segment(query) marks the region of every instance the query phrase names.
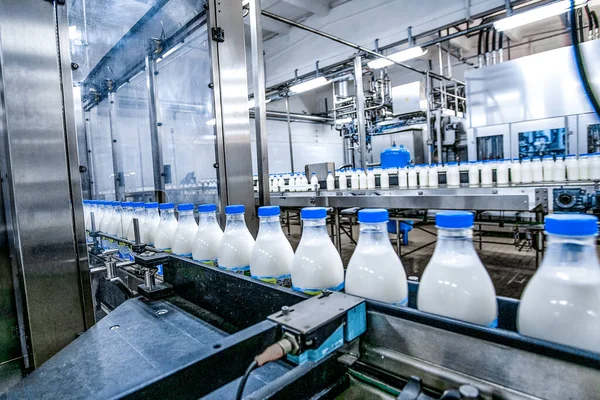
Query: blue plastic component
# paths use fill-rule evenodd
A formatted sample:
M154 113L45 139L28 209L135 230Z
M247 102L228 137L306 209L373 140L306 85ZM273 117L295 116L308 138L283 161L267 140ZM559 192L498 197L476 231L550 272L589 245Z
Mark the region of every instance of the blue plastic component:
M306 207L308 208L303 208L301 211L301 218L304 219L317 219L326 218L327 214L327 212L326 208L322 207Z
M133 202L122 202L120 203L122 207L133 207Z
M470 212L466 211L444 211L436 214L436 226L440 228L458 229L471 228L474 222L474 214Z
M280 215L280 207L278 206L264 206L258 208L258 216L261 217L265 217L276 216Z
M201 204L203 205L199 205L198 210L200 212L212 212L216 211L216 205L214 204Z
M190 203L186 203L182 204L178 204L177 209L179 211L190 211L194 209L194 204Z
M554 234L564 236L592 236L598 234L598 225L597 227L598 218L591 215L553 214L555 215L550 215L545 218L545 228L548 234Z
M380 223L387 222L389 218L388 211L385 209L363 209L358 211L358 221L361 223Z
M345 326L344 337L345 341L349 342L353 340L362 334L366 331L366 303L363 302L359 305L351 310L347 314L347 322Z
M230 205L225 207L225 213L228 214L235 214L244 213L245 211L245 206L243 205Z
M145 207L145 203L143 202L133 202L133 207L136 208L143 208Z
M402 233L402 245L408 245L409 237L408 233L413 229L413 220L408 220L406 221L400 221L400 230ZM396 221L388 221L387 225L389 234L390 233L396 234Z
M308 350L298 355L294 355L288 354L287 356L288 360L296 364L302 364L308 361L316 362L322 359L342 346L344 342L344 326L342 324L319 348Z
M174 209L175 207L174 203L162 203L159 205L159 209L162 210Z
M395 141L391 148L386 149L381 152L380 159L382 169L404 167L408 165L410 161L410 154L409 150L402 145L398 147L396 146Z
M151 208L157 208L159 207L159 203L157 202L150 202L145 204L146 209Z

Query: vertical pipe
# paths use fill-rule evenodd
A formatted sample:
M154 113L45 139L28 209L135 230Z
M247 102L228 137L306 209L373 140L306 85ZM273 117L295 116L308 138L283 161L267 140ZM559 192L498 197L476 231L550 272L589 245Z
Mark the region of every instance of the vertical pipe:
M336 232L335 234L336 238L336 245L338 252L341 257L342 250L341 237L340 216L339 210L338 208L334 208L334 221Z
M443 163L442 144L441 120L442 115L442 111L443 110L439 109L436 112L436 125L437 143L438 163Z
M444 74L444 67L442 51L441 44L439 43L437 44L438 50L438 58L440 75L443 76ZM445 81L441 80L443 81L440 81L440 96L441 108L447 108L446 106L445 89Z
M289 150L290 160L290 164L291 172L293 173L295 172L294 167L293 150L292 135L291 122L290 115L289 98L289 94L286 94L285 100L286 110L287 122L288 134Z
M165 185L163 169L162 134L160 127L163 124L159 122L158 109L158 94L156 82L156 75L159 73L156 70L156 61L151 54L146 56L146 87L148 94L148 111L150 132L151 148L153 171L153 176L155 195L155 200L159 202L165 202Z
M360 149L360 168L366 168L366 135L365 112L365 105L362 70L362 60L360 56L356 56L354 59L354 71L356 100L356 104Z
M119 136L117 132L118 130L116 119L117 119L116 112L116 93L111 90L108 95L109 109L109 128L111 140L111 146L113 170L115 197L117 201L121 201L122 191L122 187L124 186L122 170L122 164L121 160Z
M432 134L431 123L431 105L430 101L431 87L431 83L430 72L431 71L427 70L425 80L426 78L426 94L425 92L426 100L426 112L427 126L426 124L427 130L427 141L426 141L428 160L428 164L433 164L432 151L431 147L433 138Z
M254 94L255 121L255 128L257 151L258 192L259 205L264 206L270 204L270 193L268 151L267 123L266 114L265 73L265 68L263 52L263 43L261 17L261 0L250 0L249 5L251 48L251 54Z
M95 199L97 195L97 190L96 181L97 183L95 165L94 161L93 140L91 123L89 111L85 111L84 114L85 128L86 146L86 150L88 154L88 158L89 162L88 164L90 180L90 198Z

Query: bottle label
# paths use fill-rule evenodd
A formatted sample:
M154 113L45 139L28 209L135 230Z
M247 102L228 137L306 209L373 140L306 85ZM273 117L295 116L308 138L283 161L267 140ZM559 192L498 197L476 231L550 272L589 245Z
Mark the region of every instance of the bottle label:
M217 259L209 260L195 260L195 259L193 260L204 264L209 265L214 267L217 266Z
M192 253L188 253L184 254L175 254L178 256L186 258L190 258L191 260L192 256Z
M403 307L407 306L408 302L408 297L407 297L399 302L390 303L393 304L391 305Z
M250 266L234 267L226 267L218 264L218 268L231 272L247 276L250 276Z
M287 275L273 276L261 276L251 275L252 278L268 283L285 287L290 288L292 287L291 282L291 274L285 274Z
M292 288L297 291L310 295L317 295L321 294L323 290L338 291L340 291L344 289L344 282L343 282L338 285L334 287L317 289L313 288L304 288L298 287L292 284Z

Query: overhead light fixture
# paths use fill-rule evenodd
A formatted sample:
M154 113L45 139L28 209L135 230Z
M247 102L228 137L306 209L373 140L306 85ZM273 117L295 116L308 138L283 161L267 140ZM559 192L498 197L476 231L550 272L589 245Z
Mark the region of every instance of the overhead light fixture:
M531 10L516 14L498 21L494 22L494 28L498 31L503 31L519 27L528 24L546 19L555 16L568 12L572 4L570 0L562 0L543 6L537 7ZM574 0L575 7L580 7L586 4L588 0Z
M320 76L313 79L294 85L290 86L290 91L297 94L312 90L330 83L324 76Z
M394 64L394 62L400 63L408 60L423 56L429 51L419 46L415 46L410 48L397 52L387 56L390 60L382 58L375 59L367 63L368 67L372 69L378 69L386 67Z

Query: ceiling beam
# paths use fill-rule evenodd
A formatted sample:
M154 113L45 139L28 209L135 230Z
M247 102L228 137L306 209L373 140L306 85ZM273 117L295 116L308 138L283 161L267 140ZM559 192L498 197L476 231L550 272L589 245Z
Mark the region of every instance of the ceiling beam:
M320 0L282 0L288 4L300 8L308 12L315 14L319 16L326 16L329 12L329 5Z

